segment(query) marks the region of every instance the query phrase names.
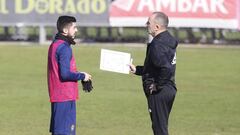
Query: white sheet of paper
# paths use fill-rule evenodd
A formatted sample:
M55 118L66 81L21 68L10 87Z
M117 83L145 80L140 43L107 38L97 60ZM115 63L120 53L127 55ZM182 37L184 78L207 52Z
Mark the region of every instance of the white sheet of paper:
M128 64L130 64L131 60L131 55L128 53L116 51L109 50L105 49L101 49L100 67L101 70L116 72L120 73L129 74L129 68Z

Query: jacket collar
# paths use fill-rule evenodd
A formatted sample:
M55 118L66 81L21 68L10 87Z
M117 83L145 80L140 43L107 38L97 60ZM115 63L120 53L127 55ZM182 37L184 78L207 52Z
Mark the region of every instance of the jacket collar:
M55 39L58 39L63 40L70 44L71 46L71 44L73 45L77 44L76 43L73 38L69 37L70 36L65 36L60 33L57 33L55 37Z

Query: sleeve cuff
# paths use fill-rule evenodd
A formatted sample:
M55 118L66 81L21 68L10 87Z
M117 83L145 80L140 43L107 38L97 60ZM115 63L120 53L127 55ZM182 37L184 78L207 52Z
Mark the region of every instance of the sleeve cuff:
M79 73L79 79L77 80L84 80L85 78L85 74L80 72Z
M138 75L142 75L143 70L143 66L136 66L136 70L135 74Z

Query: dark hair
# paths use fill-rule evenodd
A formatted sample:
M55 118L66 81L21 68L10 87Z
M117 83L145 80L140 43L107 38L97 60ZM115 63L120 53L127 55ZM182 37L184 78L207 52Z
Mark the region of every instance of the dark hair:
M166 28L168 27L169 20L168 17L165 13L161 12L154 12L152 13L156 16L154 18L155 22L162 25Z
M58 20L57 21L57 28L58 32L62 33L64 28L68 26L69 25L71 25L71 23L76 22L76 18L72 16L59 16Z

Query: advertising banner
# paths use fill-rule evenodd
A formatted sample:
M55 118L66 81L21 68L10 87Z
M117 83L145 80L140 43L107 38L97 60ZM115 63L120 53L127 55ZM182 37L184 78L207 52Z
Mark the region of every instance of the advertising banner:
M220 28L239 29L240 15L240 0L116 0L111 4L110 11L110 24L113 26L133 26L140 27L145 26L148 17L152 12L157 11L161 11L165 13L169 16L170 22L169 27L192 27L215 28Z
M109 8L109 0L0 0L0 25L12 25L18 23L23 23L27 25L36 25L40 24L49 25L55 25L58 16L63 15L71 15L76 17L79 25L84 26L104 26L109 24L109 12L108 14Z

